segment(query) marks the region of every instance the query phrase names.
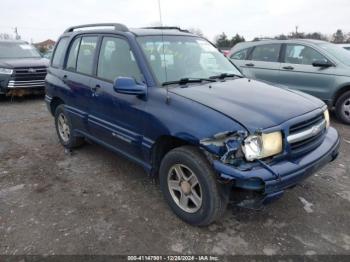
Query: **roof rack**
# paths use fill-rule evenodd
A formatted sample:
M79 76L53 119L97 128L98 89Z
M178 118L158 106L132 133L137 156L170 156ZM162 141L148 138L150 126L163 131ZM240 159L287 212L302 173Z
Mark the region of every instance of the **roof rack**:
M114 30L125 32L128 32L129 30L124 24L116 23L97 23L95 24L91 24L79 25L70 27L64 31L65 33L72 32L76 29L82 28L95 27L114 27Z
M189 31L185 29L181 29L180 27L170 26L157 26L153 27L143 27L143 29L152 29L167 30L177 30L183 32L188 32L189 34Z

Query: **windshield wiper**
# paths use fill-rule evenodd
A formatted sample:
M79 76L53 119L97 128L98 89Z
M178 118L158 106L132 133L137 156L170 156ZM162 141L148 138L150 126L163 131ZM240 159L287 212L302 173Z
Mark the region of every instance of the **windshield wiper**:
M237 77L242 78L242 76L236 74L226 73L221 73L221 74L208 77L211 79L224 79L228 77Z
M188 83L200 83L204 81L212 82L216 82L216 80L209 78L182 78L179 80L173 81L169 81L162 83L162 86L170 85L175 84L184 85Z

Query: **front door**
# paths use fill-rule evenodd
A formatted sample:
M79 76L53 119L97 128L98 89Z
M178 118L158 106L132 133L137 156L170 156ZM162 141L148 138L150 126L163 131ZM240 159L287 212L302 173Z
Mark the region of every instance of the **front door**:
M328 61L327 58L311 47L299 44L285 44L285 54L281 61L283 61L280 66L279 83L292 89L296 89L310 94L324 100L329 99L329 94L334 84L335 79L334 74L335 67L318 67L312 66L313 62L321 60Z
M146 102L135 95L129 95L116 93L113 88L114 80L118 77L133 77L139 82L143 81L138 65L126 39L112 36L104 36L101 43L96 72L96 78L93 80L92 87L94 91L91 100L89 120L89 127L90 133L101 142L117 151L127 155L137 161L142 159L142 149L143 118L141 115Z

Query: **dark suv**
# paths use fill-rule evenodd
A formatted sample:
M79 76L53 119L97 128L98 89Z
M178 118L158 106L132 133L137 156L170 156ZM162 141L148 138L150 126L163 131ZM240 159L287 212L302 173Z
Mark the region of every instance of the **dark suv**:
M187 222L196 225L206 225L219 218L224 211L233 187L255 192L249 201L243 200L240 204L246 206L257 206L278 198L283 194L284 190L292 187L337 156L339 143L338 133L330 124L327 107L321 100L297 91L285 90L244 78L233 64L208 41L178 28L156 28L130 29L120 24L101 24L71 27L61 36L56 46L46 80L46 100L48 108L55 118L56 129L60 142L67 148L77 147L87 139L100 144L138 163L151 175L158 178L166 201L177 215ZM112 29L75 30L91 27L111 25Z
M49 64L49 60L42 58L37 50L26 42L17 40L0 40L0 95L6 95L11 96L16 95L20 96L28 94L44 94L44 81L46 74L47 68Z

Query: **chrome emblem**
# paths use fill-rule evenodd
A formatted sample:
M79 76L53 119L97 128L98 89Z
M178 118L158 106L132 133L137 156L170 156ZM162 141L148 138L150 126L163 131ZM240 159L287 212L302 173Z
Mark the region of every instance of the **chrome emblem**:
M313 127L312 128L312 132L311 130L312 135L316 135L321 131L321 127L318 125Z
M31 68L29 68L28 71L30 73L35 73L37 71L35 69Z

